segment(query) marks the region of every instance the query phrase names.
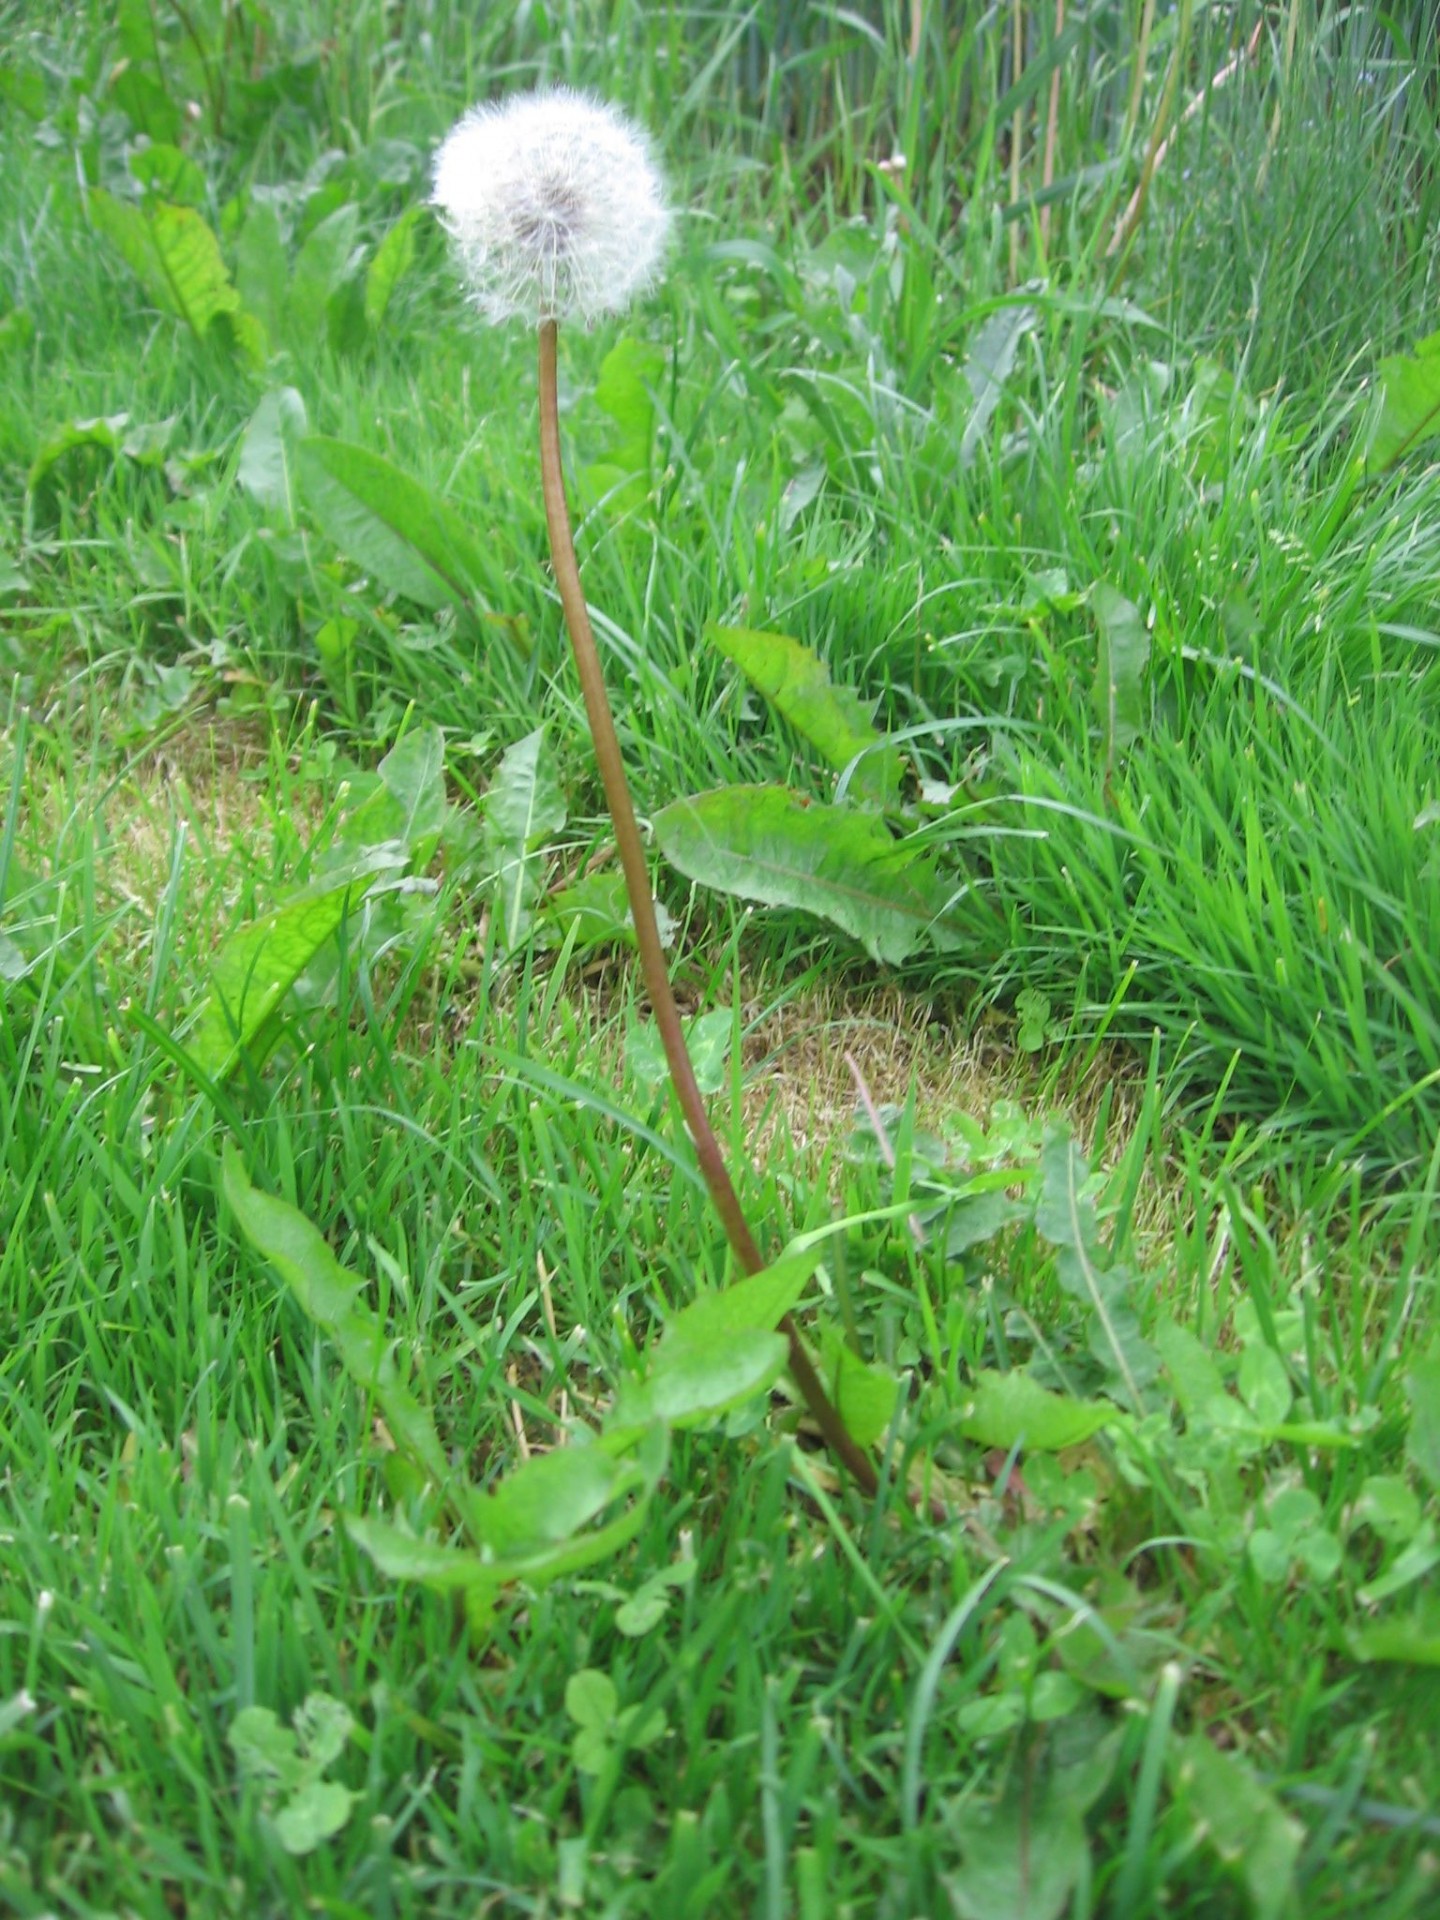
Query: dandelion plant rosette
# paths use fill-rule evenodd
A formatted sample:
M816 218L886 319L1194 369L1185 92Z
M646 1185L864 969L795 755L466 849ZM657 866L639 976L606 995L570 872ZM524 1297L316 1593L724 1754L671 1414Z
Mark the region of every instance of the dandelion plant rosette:
M671 1076L705 1181L737 1263L752 1276L766 1266L730 1178L695 1078L664 959L646 861L581 583L565 490L559 431L557 343L561 320L594 321L621 311L656 279L670 226L662 182L645 137L617 110L568 89L556 89L472 109L457 123L436 154L433 199L450 235L475 307L494 325L520 318L538 329L542 485L556 586L568 629L629 899L642 969ZM832 1450L867 1493L879 1486L874 1463L853 1439L819 1379L790 1314L781 1319L791 1374Z

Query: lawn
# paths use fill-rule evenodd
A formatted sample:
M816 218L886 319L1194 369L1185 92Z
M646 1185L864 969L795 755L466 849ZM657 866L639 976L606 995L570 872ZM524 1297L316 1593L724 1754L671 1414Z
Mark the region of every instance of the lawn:
M1023 1920L1429 1915L1440 1901L1440 333L1440 38L1421 4L708 5L329 0L0 1L0 1910L20 1916L605 1916ZM732 1256L670 1078L546 539L534 328L482 323L430 199L434 152L466 107L564 82L614 104L649 134L674 215L662 274L622 313L560 328L557 400L577 550L694 1072L762 1266ZM782 1326L793 1326L875 1487L827 1446Z

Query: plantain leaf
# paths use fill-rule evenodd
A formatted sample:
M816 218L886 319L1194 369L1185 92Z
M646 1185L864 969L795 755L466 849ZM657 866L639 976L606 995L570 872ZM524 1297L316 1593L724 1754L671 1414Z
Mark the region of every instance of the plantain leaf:
M472 606L486 566L463 521L447 504L378 455L351 444L316 436L300 442L297 464L306 505L335 545L383 586L431 609L451 604Z
M828 766L840 772L856 762L848 790L857 798L883 805L896 799L903 772L903 756L875 730L872 707L848 687L832 685L827 665L800 642L783 634L714 625L707 630L710 639L791 726L818 751Z
M898 965L927 937L942 948L956 943L942 919L947 897L929 856L894 839L876 813L847 807L817 805L779 785L725 787L673 803L653 817L655 836L666 858L687 878L748 900L816 913L855 938L876 961Z

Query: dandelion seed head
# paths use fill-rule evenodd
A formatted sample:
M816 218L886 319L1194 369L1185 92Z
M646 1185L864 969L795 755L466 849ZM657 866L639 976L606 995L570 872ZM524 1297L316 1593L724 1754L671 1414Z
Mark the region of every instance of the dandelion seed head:
M654 279L670 225L660 177L644 137L617 110L569 89L559 88L471 109L441 144L435 162L433 202L441 211L474 302L487 319L497 323L516 316L531 322L576 317L587 322L622 309Z

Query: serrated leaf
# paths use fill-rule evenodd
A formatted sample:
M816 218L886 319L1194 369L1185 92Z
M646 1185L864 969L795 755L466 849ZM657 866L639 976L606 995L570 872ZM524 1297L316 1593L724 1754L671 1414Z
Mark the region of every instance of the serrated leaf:
M1064 1756L1012 1769L1004 1798L996 1807L967 1813L961 1833L962 1865L944 1881L958 1920L1058 1920L1087 1864L1088 1845L1083 1817L1105 1787L1114 1763L1114 1739L1095 1739L1093 1725L1078 1716L1047 1733L1046 1740ZM1060 1735L1064 1727L1073 1725L1075 1746L1083 1739L1086 1750L1077 1752Z
M658 348L633 336L622 336L603 358L594 393L595 401L620 430L618 439L612 443L612 457L633 472L642 472L648 468L654 417L653 387L664 372L664 357Z
M574 928L574 951L581 952L594 945L621 943L634 949L637 944L624 874L610 868L585 874L572 886L551 894L537 916L537 934L548 947L563 944ZM673 943L673 920L656 904L662 947Z
M815 748L827 765L840 772L855 764L848 790L856 797L883 805L896 799L903 772L903 759L898 749L887 744L873 724L874 707L848 687L832 685L828 668L809 648L783 634L712 625L707 636L788 723Z
M485 565L463 521L440 499L375 453L337 440L313 436L301 442L296 462L306 506L329 538L355 563L382 585L428 608L473 605Z
M132 149L126 161L133 178L146 190L168 201L198 207L203 206L207 191L204 173L197 163L176 146L163 142L152 142L149 146Z
M1293 1907L1295 1870L1304 1836L1304 1827L1284 1813L1274 1796L1240 1755L1218 1750L1205 1735L1195 1734L1171 1741L1171 1782L1180 1806L1190 1812L1197 1834L1205 1836L1223 1864L1242 1879L1256 1920L1279 1920Z
M1024 1373L981 1370L962 1408L959 1430L965 1437L985 1446L1008 1450L1018 1444L1033 1451L1056 1452L1079 1444L1123 1417L1114 1407L1098 1401L1077 1399L1050 1391Z
M383 757L376 772L392 809L378 824L385 842L398 842L408 850L413 864L421 868L428 865L444 827L448 807L444 778L444 736L439 726L425 725L413 728ZM370 823L366 837L373 837L376 822Z
M294 526L299 498L295 465L297 449L307 430L307 417L303 398L295 388L286 386L266 393L260 400L242 436L237 474L240 484L262 505L280 512L290 526Z
M947 896L929 856L893 838L877 814L849 807L816 805L780 786L732 786L674 802L655 815L652 826L664 856L687 878L754 902L813 912L855 938L876 961L899 965L926 937L942 949L955 945L955 937L942 921Z
M64 423L47 437L33 458L26 484L33 493L60 460L72 452L93 447L150 467L162 463L174 431L174 417L151 423L132 424L128 414L121 413L110 416L76 420Z
M1257 1341L1246 1346L1241 1356L1237 1377L1237 1385L1242 1398L1260 1424L1271 1429L1283 1422L1292 1402L1293 1394L1283 1360L1270 1348Z
M244 309L262 328L269 347L277 347L285 335L288 278L287 252L279 212L271 199L255 199L249 210L235 247L235 282Z
M1440 332L1421 340L1412 354L1391 356L1381 360L1376 374L1381 403L1368 442L1366 461L1370 472L1379 472L1440 430Z

